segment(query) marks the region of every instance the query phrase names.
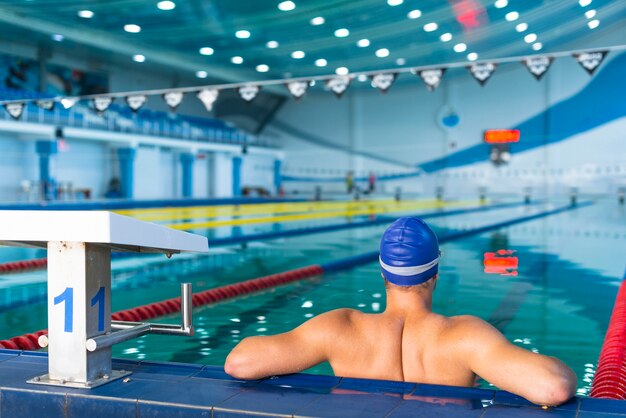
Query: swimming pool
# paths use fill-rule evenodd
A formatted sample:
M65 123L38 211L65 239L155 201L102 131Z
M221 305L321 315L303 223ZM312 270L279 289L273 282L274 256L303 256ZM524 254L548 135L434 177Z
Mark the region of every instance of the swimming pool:
M434 300L434 309L444 315L473 314L491 322L515 343L542 353L561 357L579 376L579 395L587 393L609 318L614 297L623 274L626 227L624 208L611 201L601 201L591 206L444 244L440 279ZM152 335L116 346L113 356L137 359L162 360L221 365L231 348L243 337L281 332L292 328L310 317L330 309L348 307L374 312L384 310L384 290L377 265L371 264L345 272L304 281L194 310L196 334L193 338L176 338ZM259 242L212 250L211 257L177 256L165 263L162 257L126 258L113 261L113 311L168 298L178 294L180 281L191 281L196 291L338 258L375 250L384 225ZM0 314L0 337L4 338L46 327L46 309L44 299L31 303L4 309ZM486 212L436 218L429 221L439 231L466 229L520 216L541 208L520 206ZM513 250L518 260L517 276L485 273L485 254L504 249ZM30 272L22 275L1 277L0 300L8 294L35 288L43 283L43 272ZM244 227L243 233L290 228L297 224L271 224ZM332 373L327 364L309 370L315 373ZM32 282L17 286L17 280ZM176 322L179 318L171 317L165 320ZM235 233L224 229L220 234Z

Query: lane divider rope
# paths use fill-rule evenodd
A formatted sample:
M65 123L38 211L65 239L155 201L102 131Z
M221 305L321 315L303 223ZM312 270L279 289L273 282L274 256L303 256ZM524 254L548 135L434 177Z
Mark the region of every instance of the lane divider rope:
M192 295L192 303L194 307L203 306L266 289L325 274L346 270L378 260L379 252L374 251L332 261L319 265L313 265L267 276L206 290ZM180 297L170 299L116 312L111 316L113 320L140 322L180 311ZM567 206L501 222L465 231L447 234L439 238L439 242L443 243L482 233L488 231L556 214L566 211L590 205L592 202L584 202L576 206ZM40 335L47 334L47 329L0 341L0 348L27 350L39 350L37 340Z
M614 306L598 361L598 366L592 383L592 387L590 396L593 398L598 398L626 400L626 272L616 297Z

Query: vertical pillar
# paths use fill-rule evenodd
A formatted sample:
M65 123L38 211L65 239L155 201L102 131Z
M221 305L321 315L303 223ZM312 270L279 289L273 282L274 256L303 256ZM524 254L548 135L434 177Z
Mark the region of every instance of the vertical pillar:
M180 153L180 159L182 175L182 195L184 198L188 198L192 197L193 191L193 166L195 158L195 155L191 153Z
M120 169L121 185L121 194L123 198L133 198L134 169L134 161L136 153L136 148L119 148L117 151Z
M81 242L48 242L48 300L49 380L53 382L88 385L111 374L111 347L90 353L86 348L87 339L110 332L110 249L98 245Z
M282 180L281 174L282 160L278 159L274 161L274 179L275 193L278 195L280 192Z
M46 200L53 200L56 196L55 179L51 176L50 161L50 157L58 152L56 140L42 140L36 142L36 151L39 156L39 178L41 186L41 190L43 191L43 198Z
M241 197L241 175L242 157L238 156L234 156L232 160L232 177L233 197Z

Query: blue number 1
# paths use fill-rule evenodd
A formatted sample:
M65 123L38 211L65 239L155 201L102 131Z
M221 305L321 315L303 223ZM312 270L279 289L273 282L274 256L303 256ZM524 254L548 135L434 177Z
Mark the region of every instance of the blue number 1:
M95 296L91 300L91 304L92 308L95 304L98 304L98 331L104 331L104 299L105 295L104 291L105 291L104 287L100 287L98 291Z
M73 330L73 288L67 287L62 293L54 298L54 305L61 304L59 303L65 302L65 318L64 331L71 333Z

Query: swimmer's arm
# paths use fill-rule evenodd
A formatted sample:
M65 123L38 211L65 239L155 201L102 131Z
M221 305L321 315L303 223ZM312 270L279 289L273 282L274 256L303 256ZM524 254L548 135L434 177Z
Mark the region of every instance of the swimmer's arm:
M472 371L494 385L499 388L519 395L536 404L553 406L564 403L574 395L577 381L576 375L569 367L556 358L534 353L516 346L508 341L501 333L492 326L478 318L464 317L463 335L461 339L463 346L462 351L466 354L469 365Z
M335 333L346 320L344 310L335 310L315 317L289 332L272 336L256 336L245 338L234 348L228 356L224 367L227 374L239 379L258 379L270 376L299 372L327 360Z

